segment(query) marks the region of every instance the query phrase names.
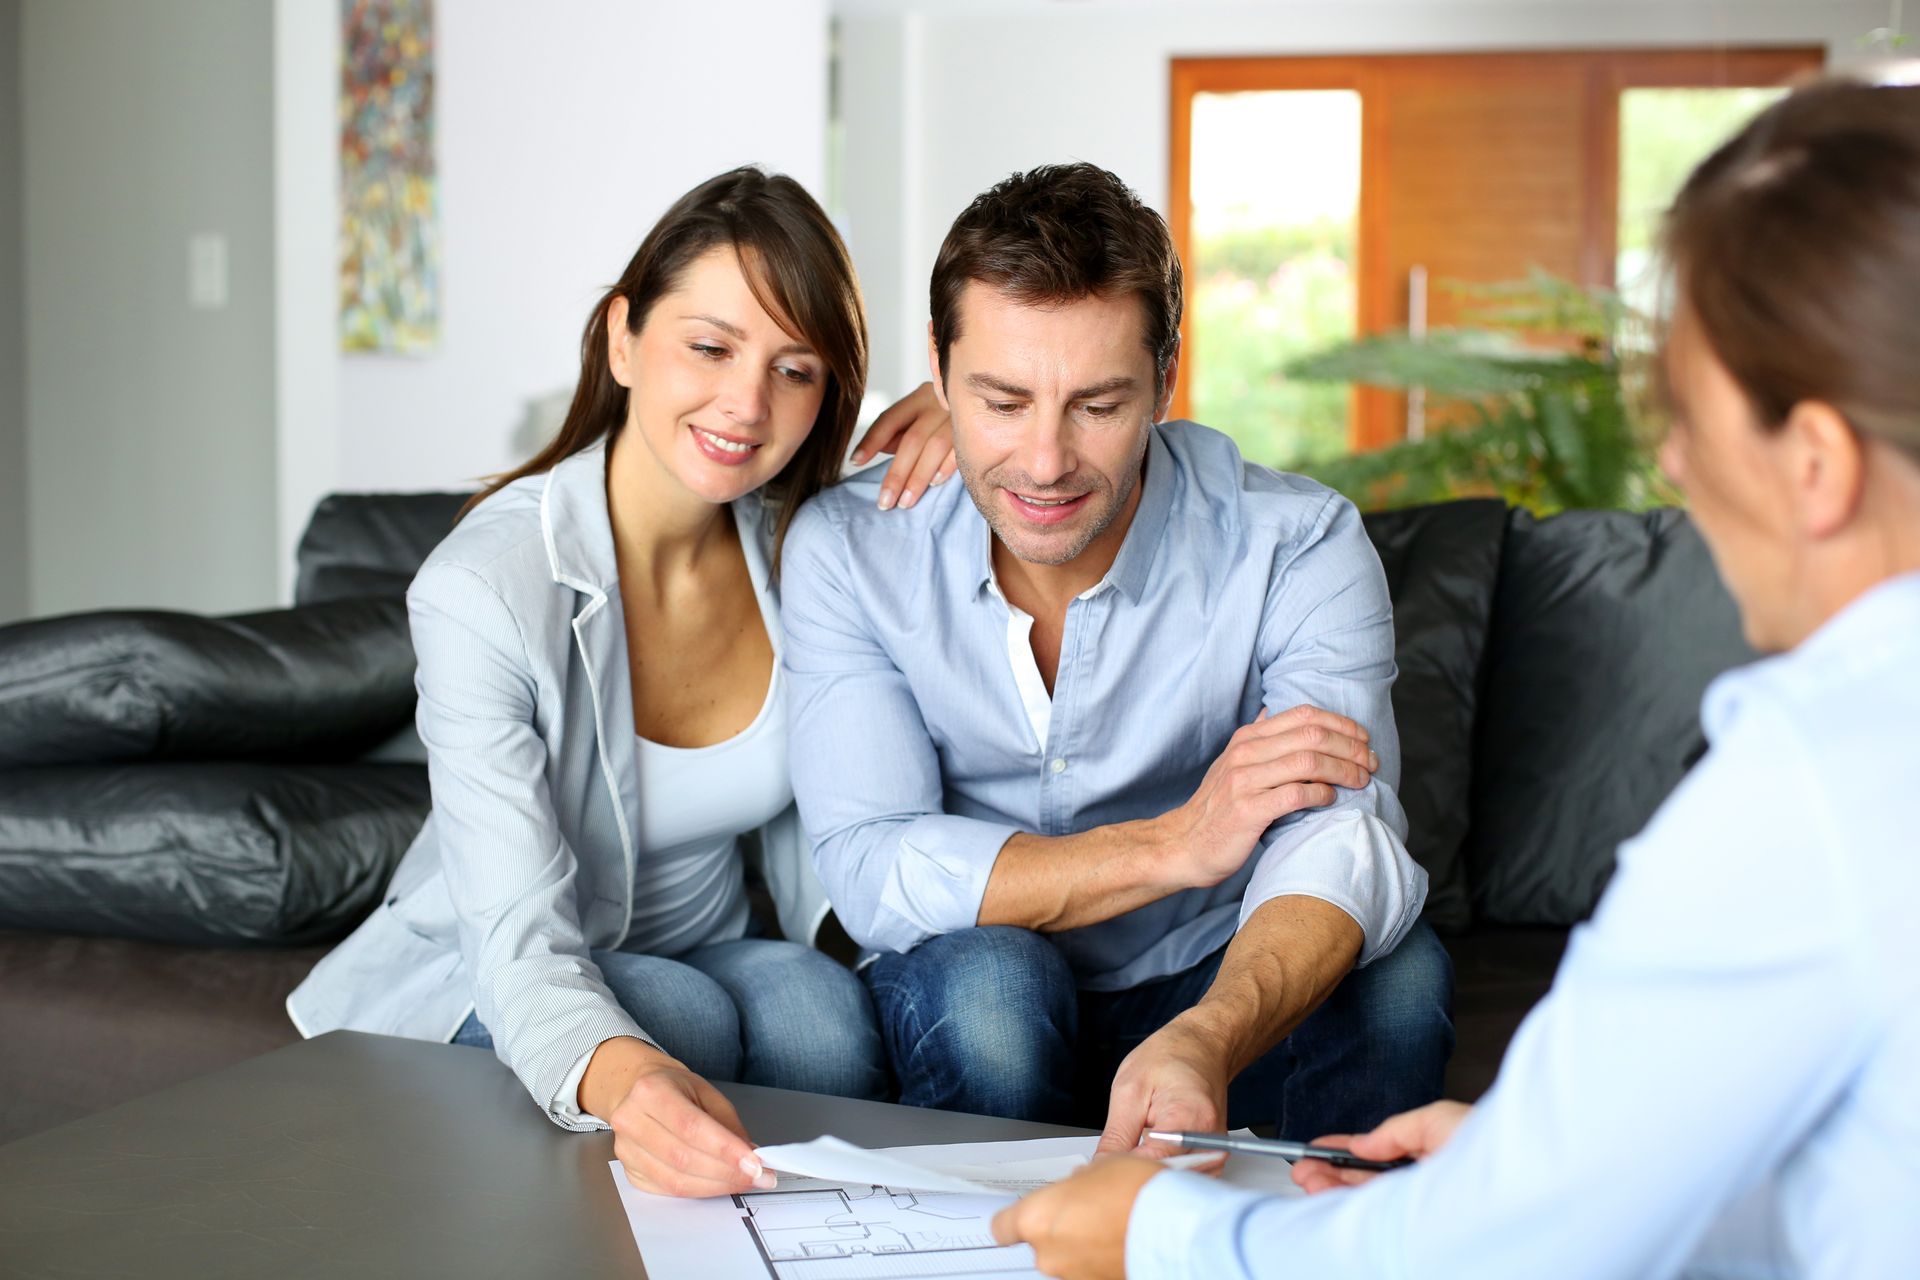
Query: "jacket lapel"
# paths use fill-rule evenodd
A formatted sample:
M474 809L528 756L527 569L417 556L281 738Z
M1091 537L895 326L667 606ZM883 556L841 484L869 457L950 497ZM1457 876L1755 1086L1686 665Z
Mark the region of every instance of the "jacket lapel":
M605 495L606 446L602 443L563 460L549 473L541 504L542 525L553 580L580 593L579 607L571 621L575 647L591 688L598 761L612 804L622 855L625 903L615 935L595 944L617 947L631 919L639 804L631 690L621 595Z

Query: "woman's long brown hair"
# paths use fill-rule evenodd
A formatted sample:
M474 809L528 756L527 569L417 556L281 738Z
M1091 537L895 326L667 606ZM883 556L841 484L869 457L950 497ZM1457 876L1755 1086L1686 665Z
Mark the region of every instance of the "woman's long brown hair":
M805 442L768 488L779 504L775 528L775 561L795 511L808 498L838 478L865 390L868 333L853 267L844 243L817 202L794 179L744 166L714 177L680 197L646 236L615 285L596 303L582 336L580 376L561 430L545 448L522 466L496 477L460 511L462 516L508 483L548 471L565 459L618 434L626 422L627 390L614 380L608 362L608 313L615 297L627 299L629 332L638 334L656 301L673 289L694 262L715 247L730 246L738 254L746 280L763 307L820 356L829 371L819 413Z

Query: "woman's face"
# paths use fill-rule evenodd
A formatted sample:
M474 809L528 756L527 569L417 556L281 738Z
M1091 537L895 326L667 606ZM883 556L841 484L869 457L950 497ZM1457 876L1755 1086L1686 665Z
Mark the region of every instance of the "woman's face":
M1676 309L1666 349L1666 373L1673 403L1672 424L1659 456L1663 471L1686 495L1688 508L1739 608L1748 642L1761 651L1780 651L1799 640L1807 558L1785 433L1765 430L1731 374L1714 353L1696 316L1683 301Z
M626 299L616 298L609 308L609 363L615 380L630 391L625 437L641 441L668 477L688 493L712 504L728 503L766 484L786 466L811 431L822 405L828 372L824 361L805 341L790 335L753 295L734 247L721 245L690 264L674 289L656 300L639 333L628 333Z

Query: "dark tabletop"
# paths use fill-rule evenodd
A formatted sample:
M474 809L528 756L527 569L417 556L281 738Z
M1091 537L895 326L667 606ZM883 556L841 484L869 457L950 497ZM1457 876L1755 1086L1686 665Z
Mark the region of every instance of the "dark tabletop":
M195 1277L521 1277L646 1275L609 1173L611 1134L570 1134L551 1124L507 1069L486 1051L341 1032L318 1037L0 1148L0 1275L8 1277ZM829 1132L866 1146L1016 1139L1085 1132L1043 1125L817 1096L748 1085L721 1085L758 1144L801 1141Z

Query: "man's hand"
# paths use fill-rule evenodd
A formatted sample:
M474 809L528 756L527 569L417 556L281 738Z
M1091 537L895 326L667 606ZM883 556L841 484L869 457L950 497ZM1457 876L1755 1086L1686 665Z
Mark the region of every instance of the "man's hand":
M1364 728L1348 718L1304 704L1270 717L1263 710L1256 721L1236 731L1189 801L1159 820L1175 866L1174 877L1184 887L1210 887L1239 871L1270 824L1294 812L1335 802L1335 787L1365 788L1379 764Z
M1095 1154L1125 1154L1138 1148L1149 1157L1172 1154L1177 1148L1165 1143L1140 1143L1145 1131L1225 1132L1228 1083L1231 1077L1227 1048L1202 1030L1193 1011L1172 1020L1135 1048L1121 1063L1112 1085L1107 1122Z
M940 404L929 381L880 414L856 446L851 461L862 466L877 453L890 452L896 455L884 478L878 504L881 510L912 507L929 488L943 483L953 475L958 461L953 453L951 417Z
M1472 1108L1453 1101L1441 1101L1390 1118L1370 1132L1359 1136L1330 1135L1315 1139L1316 1145L1344 1146L1355 1155L1372 1160L1391 1160L1407 1157L1423 1160L1444 1146ZM1357 1185L1378 1175L1370 1171L1338 1168L1319 1160L1301 1160L1292 1165L1292 1179L1310 1193Z
M763 1170L733 1106L714 1087L671 1056L629 1036L605 1041L596 1051L579 1088L582 1108L607 1120L615 1135L614 1150L630 1183L644 1192L683 1197L708 1197L775 1187L775 1178Z
M1038 1269L1049 1275L1074 1280L1121 1280L1124 1274L1126 1232L1131 1210L1143 1186L1163 1168L1153 1160L1129 1157L1100 1157L1064 1180L1033 1193L997 1214L991 1225L995 1239L1002 1244L1028 1243L1034 1247Z

